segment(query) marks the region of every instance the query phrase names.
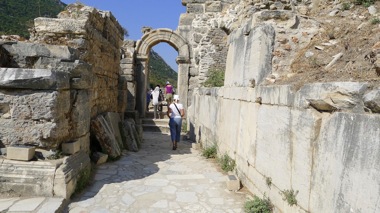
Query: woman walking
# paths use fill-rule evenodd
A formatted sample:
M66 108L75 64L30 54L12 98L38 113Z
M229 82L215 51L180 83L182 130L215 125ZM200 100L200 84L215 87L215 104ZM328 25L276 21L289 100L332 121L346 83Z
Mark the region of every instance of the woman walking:
M170 129L171 139L173 147L173 151L177 149L177 144L180 140L181 127L182 123L182 118L185 114L184 110L183 105L179 103L179 96L174 94L173 103L170 104L168 109L167 114L170 119L169 123Z
M152 102L154 109L154 119L158 119L159 118L158 109L160 103L159 99L160 91L160 87L157 85L152 93L153 102Z

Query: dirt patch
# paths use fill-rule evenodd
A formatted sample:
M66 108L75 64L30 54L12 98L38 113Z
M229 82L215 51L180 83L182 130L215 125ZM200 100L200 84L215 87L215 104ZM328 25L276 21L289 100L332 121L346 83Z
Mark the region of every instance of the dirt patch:
M376 22L376 16L369 15L368 8L361 5L352 5L349 10L335 10L336 14L331 17L332 6L326 6L326 8L312 14L308 18L313 19L320 24L319 32L312 39L309 45L297 52L296 56L290 66L291 72L276 79L275 84L289 84L293 85L295 89L299 89L304 84L316 82L351 81L372 82L374 86L379 85L380 81L379 73L376 72L375 62L376 60L376 52L374 52L374 46L380 42L380 24ZM380 3L378 0L374 5L380 11ZM342 56L333 63L332 62L336 56Z

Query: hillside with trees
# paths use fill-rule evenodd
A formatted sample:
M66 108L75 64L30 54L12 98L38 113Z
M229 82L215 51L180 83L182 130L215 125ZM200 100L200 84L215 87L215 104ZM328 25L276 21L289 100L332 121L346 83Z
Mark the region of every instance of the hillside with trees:
M151 50L149 58L149 84L151 88L155 88L153 87L158 84L162 86L161 87L165 85L166 81L168 81L175 87L177 87L177 72L174 71L163 59L159 54L152 50Z
M34 18L39 17L56 17L58 13L64 9L66 5L58 0L0 0L0 34L12 34L19 35L28 39L29 35L28 28L32 27Z

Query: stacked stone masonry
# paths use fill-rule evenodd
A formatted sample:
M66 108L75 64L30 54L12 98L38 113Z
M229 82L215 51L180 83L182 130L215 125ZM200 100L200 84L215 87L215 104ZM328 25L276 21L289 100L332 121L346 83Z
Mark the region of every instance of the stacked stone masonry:
M273 24L274 29L278 35L277 41L273 49L272 71L275 76L288 72L290 69L290 65L297 52L308 44L317 32L318 23L310 19L303 19L302 22L297 14L306 15L305 11L309 11L310 2L298 2L286 0L276 1L252 0L243 0L239 1L235 0L216 1L200 0L182 0L182 3L187 9L186 13L181 14L177 30L188 42L190 47L189 88L189 97L191 96L193 89L198 87L209 78L210 70L218 69L226 70L227 49L228 49L230 33L237 29L245 28L246 30L253 26L266 22ZM297 43L291 42L292 38L297 39ZM190 97L187 103L191 104ZM302 28L302 33L297 29ZM243 33L249 33L249 30Z
M124 112L128 109L134 112L134 92L135 85L133 75L133 45L129 45L122 56L123 30L112 14L79 4L72 4L59 14L57 19L45 18L36 18L30 41L0 41L0 148L9 147L9 158L28 161L31 157L14 156L12 147L27 150L27 147L35 147L36 151L31 162L12 161L1 156L0 161L0 192L16 196L57 196L69 198L75 190L78 178L85 174L89 175L90 163L90 148L94 140L90 141L90 135L96 136L90 130L91 121L103 116L113 114L106 122L102 123L108 130L105 140L117 145L119 149L129 148L134 151L138 150L137 142L140 136L134 121L124 121ZM124 138L122 141L120 133L123 129ZM61 150L67 156L59 156Z
M118 97L118 90L120 63L121 54L120 49L123 39L123 30L119 24L110 12L99 11L93 8L79 4L73 4L68 6L65 10L58 15L58 19L40 18L35 19L35 25L31 40L50 44L67 45L80 51L79 59L92 65L91 70L93 77L90 100L91 108L91 116L94 117L100 113L110 111L117 112L117 106L114 102Z

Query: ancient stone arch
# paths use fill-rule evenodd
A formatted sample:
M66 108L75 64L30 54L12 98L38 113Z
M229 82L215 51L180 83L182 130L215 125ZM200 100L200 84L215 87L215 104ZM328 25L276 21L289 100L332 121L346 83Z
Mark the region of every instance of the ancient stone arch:
M180 96L181 101L187 109L187 99L189 80L188 76L189 70L190 57L189 48L187 43L185 39L175 31L168 29L163 28L159 29L144 28L143 30L144 34L141 39L142 40L137 41L136 50L136 60L135 77L137 82L136 107L142 117L146 116L145 115L145 103L146 97L145 93L146 91L149 72L148 68L149 52L153 46L161 42L166 42L171 46L178 52L178 56L176 59L178 66L178 85L177 92Z

